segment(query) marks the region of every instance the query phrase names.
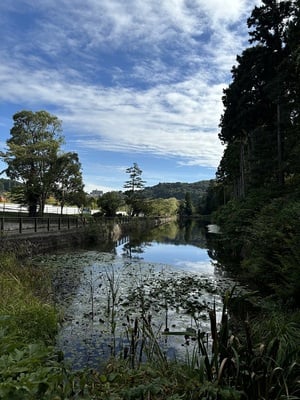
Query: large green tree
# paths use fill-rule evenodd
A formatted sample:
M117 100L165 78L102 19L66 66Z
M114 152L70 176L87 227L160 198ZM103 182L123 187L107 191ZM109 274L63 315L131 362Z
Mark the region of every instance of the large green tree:
M124 199L121 193L116 191L110 191L112 192L108 192L104 193L101 197L100 196L97 202L101 209L101 210L106 217L113 217L115 216L117 211L124 203Z
M28 205L29 215L34 216L38 214L43 215L46 200L51 193L55 192L58 186L66 186L66 177L64 171L74 164L74 156L67 155L62 152L61 147L64 141L62 134L61 122L56 116L52 115L45 111L38 111L36 112L24 110L15 114L13 117L14 124L10 132L11 136L7 141L7 151L0 154L1 158L7 163L7 167L5 171L8 177L17 181L23 184L23 203ZM81 176L79 170L79 165L77 162L77 166L78 188L82 187Z
M145 215L153 217L172 217L177 216L179 207L179 201L175 198L161 199L163 198L157 198L155 199L145 200L144 205L145 203L144 211Z
M237 64L232 71L233 81L224 92L223 102L225 110L221 120L221 131L219 136L222 142L227 146L218 171L218 177L226 186L231 185L233 194L237 197L244 197L248 190L252 188L257 188L263 185L274 185L283 186L290 164L290 143L288 135L292 123L291 114L293 107L293 102L291 98L289 69L291 52L288 40L289 21L293 14L292 1L283 1L278 3L274 0L263 0L263 4L259 7L255 7L248 21L248 25L250 29L250 43L255 45L245 50L242 55L237 57Z

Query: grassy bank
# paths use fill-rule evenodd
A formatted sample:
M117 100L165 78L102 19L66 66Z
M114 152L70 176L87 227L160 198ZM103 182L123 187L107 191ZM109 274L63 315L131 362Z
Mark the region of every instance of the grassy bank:
M0 260L0 388L0 399L7 400L50 400L88 398L80 395L85 391L85 383L80 380L82 376L77 376L68 371L62 361L62 355L55 350L53 346L58 327L59 319L58 313L51 304L51 283L46 271L32 267L28 261L20 262L13 253L1 253Z

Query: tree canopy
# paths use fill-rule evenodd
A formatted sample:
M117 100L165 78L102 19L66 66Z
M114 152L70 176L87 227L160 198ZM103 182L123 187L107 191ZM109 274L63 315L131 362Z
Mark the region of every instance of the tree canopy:
M145 181L143 181L141 176L143 171L140 169L137 163L133 163L133 166L126 169L126 173L129 174L129 180L127 180L124 184L124 188L133 193L137 190L143 189L145 185Z
M218 171L218 179L225 185L230 186L233 196L242 197L250 190L265 185L284 185L286 180L293 177L298 157L295 157L297 138L299 131L299 83L299 59L297 55L299 51L299 40L296 45L296 36L299 39L299 2L264 0L262 7L255 7L248 21L248 25L250 29L250 43L254 45L246 49L237 59L237 64L232 70L233 81L224 92L223 101L225 110L221 120L219 138L226 146Z
M166 199L174 197L179 200L185 200L186 193L189 192L191 196L191 199L194 204L198 204L202 200L204 199L208 188L210 184L210 180L203 180L198 182L190 183L179 182L169 183L160 183L151 187L145 187L143 190L143 195L147 198L159 198Z
M103 214L107 217L114 217L119 208L124 204L124 199L121 193L116 191L110 191L112 192L107 192L102 195L98 200L97 203L100 207Z
M7 141L7 151L0 153L1 158L7 163L7 167L5 171L8 177L22 183L21 196L22 202L28 206L30 216L35 216L38 211L41 216L44 211L45 202L49 195L56 192L57 196L60 189L66 196L71 186L73 192L77 190L82 190L83 186L78 156L74 153L66 153L62 152L61 147L64 141L62 134L62 129L61 122L56 116L52 115L45 111L40 111L34 112L25 110L15 114L13 117L14 124L10 132L11 137Z

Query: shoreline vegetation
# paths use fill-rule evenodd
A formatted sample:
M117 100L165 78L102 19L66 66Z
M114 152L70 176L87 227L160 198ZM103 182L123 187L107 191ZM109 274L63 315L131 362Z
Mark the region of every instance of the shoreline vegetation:
M209 348L201 331L186 332L194 345L193 355L184 362L167 360L159 346L149 318L141 309L139 318L129 322L127 327L131 345L127 355L111 357L102 369L71 371L64 362L63 355L55 349L55 338L61 317L59 310L55 309L51 297L51 277L46 270L42 271L31 263L30 257L20 259L12 252L2 253L0 263L0 336L0 398L4 400L18 399L22 400L97 399L162 399L167 400L192 399L300 399L299 368L299 314L280 309L277 304L267 303L260 311L260 316L253 318L257 313L243 307L247 302L235 295L234 290L224 293L224 306L220 324L217 324L216 313L213 305L209 312L211 342ZM140 355L136 351L143 340L143 350L147 358L147 362L140 362Z

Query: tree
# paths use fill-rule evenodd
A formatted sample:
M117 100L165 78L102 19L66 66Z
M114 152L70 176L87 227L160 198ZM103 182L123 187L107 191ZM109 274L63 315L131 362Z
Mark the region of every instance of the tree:
M181 202L180 207L179 213L181 217L188 217L192 216L193 212L193 206L190 192L186 192L184 201Z
M126 169L126 173L129 174L130 179L124 183L124 188L133 193L137 190L143 189L145 185L145 181L143 181L141 177L143 171L139 168L137 163L134 163L133 166Z
M284 183L284 164L286 164L283 152L285 135L282 128L289 124L289 107L287 99L289 90L287 83L288 78L287 69L288 71L286 60L290 58L290 48L287 44L288 30L288 22L292 15L293 10L291 1L263 0L263 5L260 7L255 7L248 21L248 28L255 28L249 32L251 38L249 43L258 42L260 46L264 48L267 54L266 66L265 68L268 72L268 78L266 81L266 92L268 92L268 97L269 103L273 105L275 125L273 129L274 135L273 141L276 152L275 158L276 162L275 175L277 179L277 183L282 187Z
M175 198L163 199L160 198L156 199L152 199L145 201L145 205L148 207L145 207L145 213L147 216L156 217L167 217L176 216L178 212L179 205L179 201Z
M111 192L107 192L102 195L98 200L98 204L101 208L106 217L113 217L115 216L118 209L124 204L124 200L120 192L112 191Z
M255 7L248 21L252 43L256 42L255 46L245 50L238 59L238 65L233 68L233 81L224 94L224 114L222 118L220 138L226 146L218 171L217 189L224 187L224 205L214 213L215 222L220 225L222 233L217 251L219 263L225 265L237 265L239 273L245 270L248 277L266 292L279 295L280 300L299 304L299 252L296 244L299 239L299 229L297 217L299 210L300 147L299 143L300 111L300 47L299 43L300 27L300 0L288 1L262 0L260 7ZM229 196L228 187L232 188L235 196Z
M84 192L83 191L84 186L82 181L81 166L77 153L70 152L60 155L57 161L57 181L55 182L54 193L56 199L60 202L61 210L61 215L63 212L63 208L66 203L73 204L78 203L78 193Z
M25 110L17 113L13 116L14 124L10 132L11 136L7 141L8 151L0 153L0 157L9 165L5 171L8 177L22 183L23 201L28 207L30 216L35 216L38 210L40 215L43 215L45 203L47 198L57 187L61 179L64 180L64 169L69 156L67 156L60 150L64 140L62 134L61 122L57 117L52 115L45 111L40 111L34 112Z
M238 64L232 70L233 81L224 92L223 102L225 110L221 120L221 132L219 136L222 142L227 145L218 172L218 179L225 183L228 188L231 184L233 196L243 198L250 189L274 185L283 186L287 170L291 164L289 160L289 143L287 135L291 127L291 114L293 101L290 97L289 81L290 81L287 64L290 59L290 48L287 44L287 30L289 18L292 14L291 2L283 1L279 4L274 0L263 0L263 6L255 7L248 21L248 27L252 29L250 33L250 43L258 42L256 45L243 51L242 55L237 57Z
M141 189L143 189L145 185L145 181L141 179L142 171L139 167L137 163L134 163L132 167L126 169L126 173L129 174L130 179L124 183L124 188L129 190L125 191L126 197L126 202L130 208L130 215L137 215L143 211L143 197L141 194Z

